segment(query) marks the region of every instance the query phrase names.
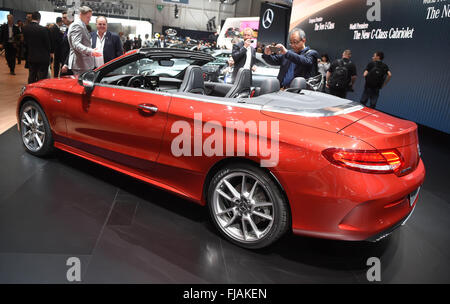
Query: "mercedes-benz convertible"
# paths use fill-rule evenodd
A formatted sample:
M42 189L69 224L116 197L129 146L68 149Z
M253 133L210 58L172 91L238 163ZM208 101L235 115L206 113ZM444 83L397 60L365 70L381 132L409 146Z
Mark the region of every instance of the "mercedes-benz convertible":
M273 78L265 80L257 87L253 87L249 70L240 70L233 84L204 81L201 67L214 59L211 55L194 51L171 49L143 49L132 51L94 70L75 76L44 80L28 85L22 90L17 107L18 126L25 150L36 156L46 156L55 148L66 151L169 191L208 208L212 221L224 238L240 246L248 248L261 248L272 244L288 231L301 235L338 240L379 240L407 221L415 208L420 187L425 179L425 170L420 154L416 123L396 118L345 99L307 90L304 78L294 78L289 89L281 90L278 81Z

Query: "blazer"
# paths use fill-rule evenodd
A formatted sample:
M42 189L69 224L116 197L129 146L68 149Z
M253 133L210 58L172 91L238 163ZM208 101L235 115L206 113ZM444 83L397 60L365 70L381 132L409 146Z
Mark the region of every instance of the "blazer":
M277 78L281 84L285 76L289 69L291 62L295 63L296 65L294 72L294 77L303 77L306 79L315 76L318 71L317 66L317 59L320 57L317 51L313 50L308 47L306 47L298 54L290 50L286 54L270 55L263 54L262 57L268 63L272 65L280 65L280 70Z
M6 23L4 24L2 24L0 28L0 44L3 44L4 46L8 43L9 37L9 33L8 24ZM18 26L15 25L14 24L12 28L13 32L13 39L14 41L17 40L17 35L21 34L20 33Z
M61 58L62 56L62 47L64 34L61 32L60 27L56 24L54 24L50 29L50 33L52 48L51 52L55 54L55 58Z
M244 46L244 42L242 41L233 45L232 53L232 57L234 61L234 67L232 77L233 81L234 81L238 72L238 70L244 66L246 61L246 57L247 49L242 46ZM251 67L255 64L256 58L256 51L252 46L251 49L251 53L252 55L250 65L250 73L252 73Z
M95 63L94 59L91 55L94 49L91 46L91 36L87 29L85 24L79 19L72 23L69 27L68 36L68 40L70 47L70 51L68 63L68 68L75 71L80 71L84 72L94 68Z
M63 36L61 48L61 62L66 65L68 66L68 64L70 53L70 46L68 40L68 28L67 28Z
M49 30L45 27L41 26L36 22L32 22L23 28L24 42L28 51L27 54L27 63L33 63L48 64L50 63L51 43L50 34Z
M106 63L111 60L120 56L123 54L123 48L122 43L118 34L107 31L104 35L105 35L105 40L103 50L104 63ZM90 33L92 38L92 48L96 49L97 35L97 31Z

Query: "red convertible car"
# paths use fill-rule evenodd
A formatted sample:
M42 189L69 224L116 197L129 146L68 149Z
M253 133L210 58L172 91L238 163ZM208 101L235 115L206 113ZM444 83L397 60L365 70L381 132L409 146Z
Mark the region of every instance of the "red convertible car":
M66 151L162 188L209 208L212 221L223 236L232 242L246 248L260 248L270 245L288 231L301 235L340 240L364 240L375 241L387 235L406 221L414 210L420 187L424 181L425 169L420 156L416 124L390 116L348 100L305 89L305 79L295 78L289 90L281 91L277 80L269 79L256 88L252 87L249 70L239 70L234 84L204 82L201 66L213 60L212 56L200 52L172 49L143 49L133 51L81 76L44 80L23 87L17 106L18 126L25 149L35 156L45 156L55 148Z

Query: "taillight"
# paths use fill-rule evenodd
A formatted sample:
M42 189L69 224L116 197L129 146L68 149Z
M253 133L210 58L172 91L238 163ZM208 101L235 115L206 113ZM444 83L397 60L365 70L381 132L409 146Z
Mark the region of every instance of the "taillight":
M382 174L387 173L397 173L402 167L404 163L403 159L400 153L397 149L381 150L350 150L334 148L330 148L322 151L323 156L333 164L353 170L368 173L378 173Z

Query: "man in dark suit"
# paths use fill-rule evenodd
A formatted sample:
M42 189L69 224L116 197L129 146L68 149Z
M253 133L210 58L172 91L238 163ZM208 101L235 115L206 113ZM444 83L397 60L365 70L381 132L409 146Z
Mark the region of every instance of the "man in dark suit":
M318 75L317 60L320 57L318 52L306 46L306 36L303 30L296 28L289 33L290 43L292 50L287 50L282 44L278 44L274 47L278 48L278 54L273 54L273 56L269 45L264 50L263 59L272 65L280 65L280 70L277 77L282 88L288 88L292 80L297 77L302 77L306 79Z
M124 53L125 52L127 52L131 50L132 48L133 43L131 39L128 37L130 36L126 36L125 41L123 44Z
M27 61L29 68L28 84L47 78L48 74L48 69L50 61L51 47L50 33L47 28L39 25L41 17L40 12L34 12L32 15L32 22L23 29L25 43L28 49L28 56Z
M14 17L10 13L7 17L7 23L1 26L0 35L1 37L0 42L0 46L5 49L5 55L8 65L10 69L10 74L15 76L15 69L17 48L19 41L18 42L19 36L19 31L18 27L14 23Z
M24 56L24 50L23 43L24 45L23 30L23 22L20 20L19 19L17 23L18 31L18 37L17 42L18 40L17 47L17 64L19 64L20 65L22 60Z
M97 31L91 32L92 42L92 48L97 49L98 51L103 53L103 57L95 57L95 66L96 68L111 60L120 56L123 54L123 47L119 35L115 33L109 32L107 29L107 20L105 16L100 16L96 18L96 23Z
M64 34L61 31L61 27L63 23L61 16L56 18L56 22L50 29L51 41L52 47L52 51L54 54L54 59L53 63L54 69L54 77L56 78L59 76L60 66L62 62L62 51L63 51L62 47Z
M65 10L62 14L62 20L66 28L65 33L64 31L61 49L61 62L62 66L60 76L71 75L73 75L72 70L71 72L68 68L68 62L70 51L70 47L68 39L68 30L70 25L73 21L73 17L69 17L66 11Z
M232 53L232 57L234 61L234 66L232 78L233 83L240 68L249 69L250 71L254 70L254 65L256 58L256 50L251 46L252 42L253 34L253 30L250 28L244 28L243 35L244 41L239 42L233 45Z

